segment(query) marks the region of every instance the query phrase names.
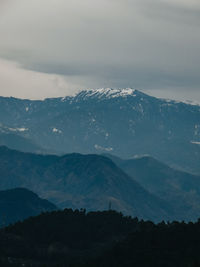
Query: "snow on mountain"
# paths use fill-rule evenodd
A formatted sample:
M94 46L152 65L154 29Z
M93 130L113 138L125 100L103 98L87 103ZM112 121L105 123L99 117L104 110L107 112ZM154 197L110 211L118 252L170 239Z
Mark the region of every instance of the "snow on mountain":
M81 90L73 95L74 96L68 96L61 98L60 98L62 102L66 101L70 99L72 101L76 100L76 101L81 98L81 99L85 100L89 98L108 99L117 98L124 97L122 98L133 97L140 97L140 100L143 101L143 97L158 99L164 102L163 104L169 105L174 104L183 104L195 106L200 106L200 103L193 101L187 100L183 101L171 100L173 99L158 98L151 96L143 92L136 89L130 88L93 88L95 89L91 89Z
M11 131L16 132L23 132L28 131L28 128L20 127L22 128L7 128Z
M196 106L200 106L200 103L196 101L187 100L183 100L181 101L169 99L161 98L162 100L168 103L176 104L180 104L180 103L188 105Z
M191 141L192 144L195 144L200 145L200 141Z
M142 94L142 93L134 89L130 88L112 89L114 88L100 88L96 89L90 89L82 90L78 92L72 96L68 96L60 98L61 102L65 102L69 100L72 102L75 101L80 101L78 100L83 99L85 100L89 98L97 98L100 100L107 98L108 99L115 98L133 96L131 97L136 97L138 92L139 93Z
M121 89L103 88L99 88L101 89L89 89L85 91L80 92L83 93L85 93L85 96L92 97L90 96L95 96L100 98L105 97L109 98L122 97L126 97L131 95L132 96L137 96L134 94L136 90L134 89L129 88Z
M56 128L53 128L52 131L53 133L57 133L61 134L62 132L62 131Z

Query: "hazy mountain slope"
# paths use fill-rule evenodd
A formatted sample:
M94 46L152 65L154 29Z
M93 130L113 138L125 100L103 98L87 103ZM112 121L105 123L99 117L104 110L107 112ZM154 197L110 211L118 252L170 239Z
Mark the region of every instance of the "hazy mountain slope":
M130 89L99 89L95 90L82 91L73 97L49 99L42 101L34 101L11 98L0 98L0 123L9 127L16 129L25 129L27 130L19 133L45 149L67 153L77 152L84 153L94 153L111 152L119 156L127 158L137 154L149 154L156 158L173 166L200 174L200 106L191 105L179 102L159 99L147 95L139 91Z
M200 176L191 175L191 174L173 169L166 165L153 158L147 156L135 159L123 160L115 156L107 154L105 155L110 158L123 170L130 176L140 183L143 187L152 193L165 200L170 202L173 206L176 211L176 214L184 219L190 220L194 220L198 219L200 212Z
M33 142L22 136L16 135L18 134L8 133L0 133L0 146L6 146L10 148L10 149L14 149L19 150L25 152L33 152L38 153L43 151L42 148L41 148L35 144Z
M0 191L0 226L3 226L22 220L31 216L35 216L40 214L41 212L50 211L57 209L55 205L44 199L39 198L36 194L24 188L17 188L15 189Z
M49 151L44 149L40 146L35 143L37 142L35 142L28 137L27 137L26 133L28 129L23 127L20 128L16 127L12 128L4 125L0 123L0 146L6 146L10 148L10 149L14 149L25 152L42 153L51 153L54 151Z
M11 150L5 147L0 147L0 170L1 176L0 185L0 189L5 189L17 187L25 187L30 189L39 194L39 195L52 201L61 207L84 208L88 210L97 210L108 209L110 201L113 209L122 211L126 214L130 214L142 218L146 218L154 220L159 220L165 218L172 218L174 215L169 205L145 190L136 182L115 165L111 160L105 157L96 155L91 155L71 154L60 157L56 156L48 156L25 153Z

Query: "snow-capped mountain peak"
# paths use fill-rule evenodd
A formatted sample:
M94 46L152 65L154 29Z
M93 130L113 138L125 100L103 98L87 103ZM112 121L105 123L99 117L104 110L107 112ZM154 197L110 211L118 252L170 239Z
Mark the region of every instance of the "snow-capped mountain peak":
M50 151L67 152L96 153L109 152L122 157L128 157L134 155L149 154L170 164L177 165L184 169L186 160L190 166L189 171L200 172L199 162L200 156L200 107L181 103L171 100L165 100L153 97L140 91L129 88L121 89L102 88L98 89L83 90L74 96L68 96L64 98L53 98L42 101L36 101L7 98L0 98L0 133L20 136L32 140L40 146ZM27 106L29 109L27 113Z
M101 99L102 98L111 98L124 97L131 96L135 97L136 95L136 90L131 88L118 89L106 88L99 88L97 89L90 89L84 90L79 92L75 97L80 97L84 98L93 97Z

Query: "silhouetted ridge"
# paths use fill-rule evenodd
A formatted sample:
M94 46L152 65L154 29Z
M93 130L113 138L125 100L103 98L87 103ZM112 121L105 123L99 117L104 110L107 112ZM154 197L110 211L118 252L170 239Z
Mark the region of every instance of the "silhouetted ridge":
M31 191L24 188L17 188L13 189L1 191L0 192L0 225L1 227L18 221L19 220L23 220L28 217L37 215L45 211L51 211L57 209L55 205L44 199L39 198L36 194Z
M30 218L24 221L8 227L0 231L0 262L1 266L12 266L17 267L24 264L28 267L41 267L45 266L52 267L69 267L73 266L80 267L130 267L134 266L145 267L159 267L163 266L170 267L199 267L200 261L200 222L192 223L177 222L167 223L162 222L156 225L150 221L139 221L137 218L125 217L120 213L114 211L92 212L86 213L86 210L80 210L64 209L66 210L43 213L39 216Z

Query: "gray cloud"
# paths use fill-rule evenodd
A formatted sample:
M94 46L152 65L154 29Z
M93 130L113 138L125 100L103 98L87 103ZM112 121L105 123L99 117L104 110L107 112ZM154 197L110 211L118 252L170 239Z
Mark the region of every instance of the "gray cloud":
M83 87L135 87L150 90L174 91L177 96L183 92L187 92L191 95L200 90L200 11L200 1L192 0L188 1L184 0L104 0L100 1L96 0L65 0L17 0L1 13L0 24L0 34L1 38L0 51L0 57L20 63L21 68L43 73L60 75L74 87L78 84Z

